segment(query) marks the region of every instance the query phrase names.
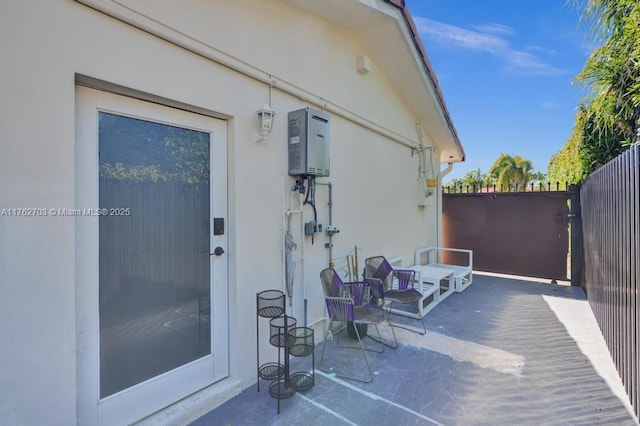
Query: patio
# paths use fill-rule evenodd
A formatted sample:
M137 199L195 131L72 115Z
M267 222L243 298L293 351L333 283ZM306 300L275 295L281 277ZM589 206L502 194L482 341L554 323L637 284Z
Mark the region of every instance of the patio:
M463 292L454 294L425 316L428 334L423 336L396 328L399 345L398 350L388 349L382 354L367 352L375 377L373 383L365 384L339 379L317 370L322 345L316 347L316 384L310 391L281 401L280 414L276 414L276 401L269 396L266 384L257 393L255 385L195 421L191 425L339 425L407 425L430 424L442 425L501 424L602 424L633 425L637 423L583 292L578 288L522 278L474 274L473 285ZM338 369L345 368L344 363L362 359L355 350L339 349L332 345L326 348L326 363ZM389 332L385 324L380 331Z

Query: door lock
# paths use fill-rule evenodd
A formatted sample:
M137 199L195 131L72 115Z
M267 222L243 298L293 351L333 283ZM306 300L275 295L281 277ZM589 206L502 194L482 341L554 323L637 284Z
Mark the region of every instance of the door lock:
M210 254L217 256L220 256L225 252L223 248L219 246L215 248L213 253Z

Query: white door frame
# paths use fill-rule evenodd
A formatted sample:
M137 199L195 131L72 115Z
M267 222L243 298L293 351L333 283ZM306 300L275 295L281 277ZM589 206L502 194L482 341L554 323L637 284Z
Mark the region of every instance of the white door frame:
M116 424L131 423L167 406L192 393L228 376L228 266L227 255L211 256L211 354L100 400L100 387L99 332L98 217L79 216L68 220L76 220L75 237L77 372L77 407L79 424ZM227 223L227 134L226 121L202 115L84 87L78 86L76 92L75 209L98 208L98 111L105 111L211 133L210 147L211 217L223 217ZM213 223L211 223L211 251L218 246L228 249L228 233L213 236Z

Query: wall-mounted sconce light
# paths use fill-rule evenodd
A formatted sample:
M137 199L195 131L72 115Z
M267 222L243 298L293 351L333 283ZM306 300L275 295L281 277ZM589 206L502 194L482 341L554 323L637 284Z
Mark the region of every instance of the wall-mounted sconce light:
M259 142L260 141L266 142L268 136L272 129L273 125L273 121L275 116L275 112L269 104L265 104L262 109L257 111L257 120L258 132L260 136Z

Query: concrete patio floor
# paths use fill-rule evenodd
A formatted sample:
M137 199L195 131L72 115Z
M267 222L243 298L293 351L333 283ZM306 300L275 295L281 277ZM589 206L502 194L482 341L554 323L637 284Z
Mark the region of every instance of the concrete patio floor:
M542 281L474 274L474 282L465 292L453 294L424 317L429 332L424 336L396 328L399 349L387 349L381 354L366 352L374 372L374 382L367 384L337 378L317 370L322 344L316 347L316 385L309 391L281 401L280 414L276 414L276 401L269 396L267 382L262 382L258 393L255 385L193 422L193 426L216 425L474 425L569 425L638 425L634 416L594 318L581 289ZM337 348L331 340L326 349L326 364L339 371L350 367L366 375L360 351ZM388 336L388 325L380 328Z

